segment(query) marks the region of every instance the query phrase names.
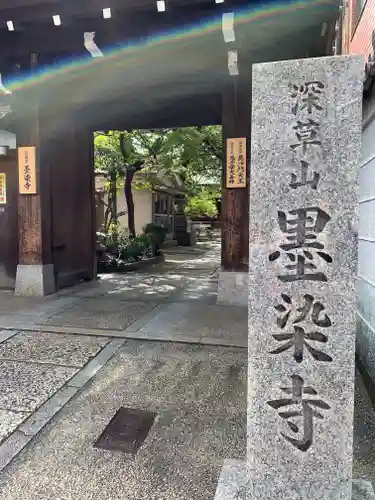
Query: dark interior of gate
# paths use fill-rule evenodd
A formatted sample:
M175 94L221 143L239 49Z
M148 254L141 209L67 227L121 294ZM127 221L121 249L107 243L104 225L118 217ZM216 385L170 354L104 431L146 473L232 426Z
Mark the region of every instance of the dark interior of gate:
M9 288L13 287L16 274L17 259L18 251L17 224L17 208L18 186L16 163L16 154L13 152L5 157L0 158L0 173L5 174L7 181L8 188L7 188L5 204L0 206L0 288Z
M19 237L17 211L22 212L23 197L17 195L17 175L8 174L9 196L0 218L0 272L14 280L17 262L54 264L58 287L68 286L80 279L92 279L94 275L95 227L94 213L92 132L96 130L126 130L222 124L224 137L251 137L251 64L258 62L325 55L330 53L340 1L272 2L228 0L217 3L213 0L165 0L165 11L158 12L156 0L2 0L0 7L0 70L5 86L12 90L12 113L3 119L0 128L17 133L17 146L37 145L39 153L39 187L41 223L43 227L42 251L36 251L33 244ZM244 270L248 264L248 188L232 190L223 188L222 204L223 228L223 266L230 270ZM7 157L0 159L0 172L17 172L15 151L10 151ZM228 51L237 51L237 75L232 75L228 63ZM235 12L234 25L223 23L222 14ZM110 9L110 18L103 16L103 9Z

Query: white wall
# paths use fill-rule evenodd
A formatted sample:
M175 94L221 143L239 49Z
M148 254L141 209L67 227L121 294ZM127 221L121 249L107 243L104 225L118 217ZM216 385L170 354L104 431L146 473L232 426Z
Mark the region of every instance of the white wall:
M147 190L139 190L133 189L133 195L135 211L135 226L137 234L141 233L143 229L146 224L152 222L152 193ZM125 196L122 189L118 194L117 202L118 212L126 209L126 203ZM127 214L119 218L119 223L124 227L128 227L127 218Z
M137 234L141 233L145 225L152 222L152 212L153 196L151 192L147 190L138 190L133 187L133 195L135 211L135 226ZM126 202L123 189L119 189L117 193L117 205L118 213L126 209ZM103 191L106 184L105 178L98 176L95 181L97 191ZM128 227L128 222L127 215L119 217L119 223L126 228ZM107 197L105 194L104 199L105 203L107 203Z
M373 380L375 381L375 117L363 131L362 140L362 157L359 178L360 187L359 192L359 227L358 242L359 246L357 291L358 299L357 351Z

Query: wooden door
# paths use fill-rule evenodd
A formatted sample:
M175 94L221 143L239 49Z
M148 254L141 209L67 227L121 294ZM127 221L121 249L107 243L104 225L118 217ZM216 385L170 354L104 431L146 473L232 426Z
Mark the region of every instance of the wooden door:
M18 188L17 161L16 151L11 150L6 157L0 156L0 180L1 184L0 193L0 288L14 288L15 282L18 259ZM5 201L2 195L5 194Z
M72 127L58 138L54 138L50 161L51 162L52 182L51 190L52 196L52 231L53 239L52 248L57 288L61 288L74 285L77 281L94 279L95 245L95 211L93 175L93 135L87 131L77 130L72 123Z

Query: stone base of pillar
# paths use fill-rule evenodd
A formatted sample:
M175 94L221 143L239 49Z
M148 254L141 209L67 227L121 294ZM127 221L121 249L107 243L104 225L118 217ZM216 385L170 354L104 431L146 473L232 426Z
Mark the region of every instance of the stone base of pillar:
M53 263L48 265L18 265L17 270L15 290L15 294L21 296L44 296L52 294L56 292L54 269Z
M214 500L246 500L247 480L247 470L245 461L231 460L224 460L223 466L221 471L217 488Z
M220 271L218 281L218 292L217 303L225 305L243 306L247 307L248 303L248 272Z
M224 460L214 500L251 500L252 498L249 487L248 474L245 462L234 460ZM375 494L371 482L364 480L357 479L352 481L352 495L351 500L375 500Z

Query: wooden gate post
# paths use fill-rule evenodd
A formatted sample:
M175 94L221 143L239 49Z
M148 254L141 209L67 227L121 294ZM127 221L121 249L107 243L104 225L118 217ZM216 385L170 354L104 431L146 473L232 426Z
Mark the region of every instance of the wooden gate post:
M222 94L222 118L224 149L224 164L222 186L222 208L221 212L222 244L221 269L219 274L218 303L238 305L247 305L247 280L249 245L248 223L249 217L249 181L251 114L251 78L239 80L239 77L234 77L229 81ZM231 152L226 149L233 148ZM231 139L243 139L237 141Z
M21 95L15 98L15 109L17 133L18 165L19 184L18 207L19 256L17 270L15 291L16 295L28 295L43 296L56 292L55 278L52 251L51 191L49 155L48 155L48 136L49 124L47 118L43 120L39 104L40 89L29 91L21 91Z

